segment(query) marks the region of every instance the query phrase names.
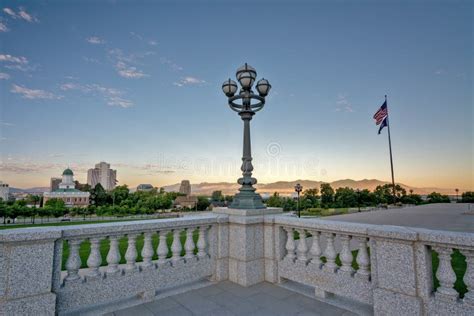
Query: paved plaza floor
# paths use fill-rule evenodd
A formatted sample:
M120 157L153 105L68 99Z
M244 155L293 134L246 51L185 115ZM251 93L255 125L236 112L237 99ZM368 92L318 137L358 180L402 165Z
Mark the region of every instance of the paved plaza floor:
M444 203L442 204L431 204L411 207L407 207L396 209L378 210L374 211L341 215L326 217L325 219L330 220L354 222L372 224L392 225L401 226L419 227L428 229L456 231L461 232L470 232L474 233L474 204L462 203Z
M243 287L228 281L164 298L148 303L120 310L106 315L126 316L179 315L217 315L221 316L230 315L243 315L247 316L256 315L283 315L287 316L294 315L323 315L346 316L357 315L352 312L320 301L269 283L265 282L249 287Z

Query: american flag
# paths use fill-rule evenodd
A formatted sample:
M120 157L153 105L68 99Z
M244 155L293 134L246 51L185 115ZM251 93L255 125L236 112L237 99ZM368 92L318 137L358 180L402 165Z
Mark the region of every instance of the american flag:
M376 125L379 125L388 115L387 103L386 100L383 104L374 115L373 118L375 119L376 123Z

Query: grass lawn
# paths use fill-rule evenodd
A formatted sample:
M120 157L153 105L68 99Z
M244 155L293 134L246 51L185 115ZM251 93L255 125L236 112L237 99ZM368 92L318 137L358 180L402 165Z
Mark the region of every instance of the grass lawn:
M106 220L89 221L67 222L46 223L40 224L26 224L4 225L0 225L0 230L11 229L23 228L38 227L61 226L83 225L92 224L104 223L117 222L124 222L144 220L161 219L159 218L155 218L149 219L143 218L145 219L128 219Z

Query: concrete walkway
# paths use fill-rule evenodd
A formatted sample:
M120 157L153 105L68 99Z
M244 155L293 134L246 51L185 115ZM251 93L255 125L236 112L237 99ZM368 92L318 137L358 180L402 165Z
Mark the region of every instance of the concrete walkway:
M445 203L441 204L432 204L396 209L381 210L366 212L332 216L323 218L329 220L375 224L403 226L418 227L437 230L445 230L463 232L470 232L474 233L474 204L460 203Z
M230 315L243 315L247 316L256 315L283 315L287 316L294 315L323 315L346 316L356 315L354 313L297 293L265 282L246 288L227 281L161 299L148 303L110 313L106 315L125 316L182 315L217 315L221 316Z

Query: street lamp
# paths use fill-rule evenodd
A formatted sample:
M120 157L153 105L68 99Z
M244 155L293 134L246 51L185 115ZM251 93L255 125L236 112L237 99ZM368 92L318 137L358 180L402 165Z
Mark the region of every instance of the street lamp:
M265 207L259 194L255 193L256 189L252 186L258 182L252 175L253 169L251 151L250 128L250 121L255 113L263 108L265 103L265 98L271 88L270 84L267 79L262 79L257 82L256 87L258 95L252 91L252 87L256 79L257 73L255 69L246 63L243 66L237 69L236 76L241 88L238 94L236 94L238 88L237 83L229 78L222 85L222 89L224 93L228 98L228 103L231 109L239 114L244 123L243 148L242 164L241 168L243 177L238 179L238 183L242 186L239 189L240 192L236 194L230 207L240 209L264 209Z
M300 217L300 193L302 192L303 188L298 182L295 186L295 191L297 194L297 207L298 217Z
M460 201L459 200L458 197L459 189L457 188L455 189L456 195L456 202Z

